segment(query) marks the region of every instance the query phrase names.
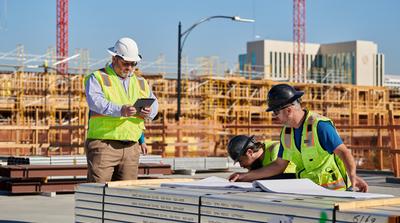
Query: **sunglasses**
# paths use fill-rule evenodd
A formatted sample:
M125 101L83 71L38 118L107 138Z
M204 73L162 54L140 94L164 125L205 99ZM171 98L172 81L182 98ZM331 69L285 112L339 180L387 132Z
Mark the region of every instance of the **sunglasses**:
M286 105L280 108L276 109L272 111L273 115L274 116L278 116L281 110L282 110L291 106L293 104L290 104Z
M138 62L134 61L133 62L127 61L125 61L122 57L116 56L116 57L120 62L122 66L126 67L130 66L133 67L137 66Z

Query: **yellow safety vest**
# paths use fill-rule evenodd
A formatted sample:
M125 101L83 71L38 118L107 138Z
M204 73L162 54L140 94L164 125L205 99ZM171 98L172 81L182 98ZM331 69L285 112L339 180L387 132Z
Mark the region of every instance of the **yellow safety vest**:
M317 126L319 121L329 121L333 124L331 120L312 112L307 112L307 115L303 125L301 148L301 152L296 148L294 136L294 129L285 126L282 130L281 135L281 140L284 150L282 158L293 162L296 166L296 178L307 178L320 185L326 188L336 190L345 190L352 185L350 185L344 164L340 158L334 154L330 154L322 148L318 139Z
M265 148L264 151L264 156L262 164L263 166L267 166L268 165L277 159L279 150L280 144L278 141L274 141L266 140L268 141L264 141ZM287 167L284 172L285 173L295 173L296 169L296 167L293 162L289 162L288 166Z
M145 127L144 125L144 121L140 116L126 117L114 117L95 113L92 110L89 122L88 134L87 138L92 139L125 140L123 141L138 141ZM130 81L127 94L119 78L113 69L108 65L103 69L96 71L85 77L85 87L90 76L93 75L97 80L102 88L105 99L117 105L131 104L133 105L137 99L142 98L149 97L150 89L146 80L133 74L130 78Z

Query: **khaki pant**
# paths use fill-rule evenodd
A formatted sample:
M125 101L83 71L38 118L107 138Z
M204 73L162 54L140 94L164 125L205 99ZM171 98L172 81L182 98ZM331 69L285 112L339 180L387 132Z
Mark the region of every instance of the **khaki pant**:
M109 181L122 180L132 180L137 179L140 150L138 143L112 140L105 140L87 139L85 143L85 150L88 166L88 172L87 177L89 182L95 182L104 183Z

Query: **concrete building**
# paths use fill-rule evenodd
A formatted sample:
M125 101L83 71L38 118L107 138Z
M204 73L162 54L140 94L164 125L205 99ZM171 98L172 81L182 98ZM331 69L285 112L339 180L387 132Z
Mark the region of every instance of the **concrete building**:
M354 41L326 44L320 44L306 43L305 50L306 50L305 67L308 82L325 83L336 83L351 84L369 86L383 86L384 78L384 55L378 52L378 46L374 42L358 40ZM293 79L293 43L290 41L266 40L261 40L257 41L252 41L247 43L247 53L239 56L240 69L244 74L256 76L267 79L286 81Z
M400 89L400 75L392 75L386 74L385 77L384 82L384 86L391 88L395 88Z

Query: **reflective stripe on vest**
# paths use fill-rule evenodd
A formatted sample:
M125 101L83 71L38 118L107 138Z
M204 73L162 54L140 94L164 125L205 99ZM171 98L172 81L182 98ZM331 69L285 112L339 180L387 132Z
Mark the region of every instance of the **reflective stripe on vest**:
M283 146L284 150L282 158L293 162L296 166L296 174L298 178L308 178L320 185L330 189L337 189L344 190L351 185L346 185L347 179L347 174L343 162L334 155L329 153L323 149L319 142L318 136L317 127L319 121L331 121L329 119L314 113L308 112L303 125L301 148L300 152L296 147L294 140L294 131L292 128L284 127L281 134L281 142L284 142Z
M283 141L285 145L287 148L291 148L292 140L291 142L292 138L290 134L291 134L291 129L289 128L285 128L285 133L284 131L285 136L285 140Z
M346 188L346 186L345 182L343 178L340 179L329 183L321 184L321 186L327 188L327 189L336 190L340 190L344 188Z
M137 76L136 78L139 84L140 88L140 94L141 98L148 98L150 93L150 88L146 81L143 77Z
M105 74L102 72L100 73L100 77L101 77L103 82L105 86L110 87L111 87L111 81L109 75Z
M117 117L107 116L90 111L88 134L87 138L94 139L126 140L131 141L138 141L144 129L144 119L138 116L130 117ZM90 75L94 75L101 87L104 94L105 99L117 105L121 106L125 104L133 104L138 98L149 97L150 89L146 81L142 77L142 81L138 81L135 75L132 75L129 80L128 91L125 91L124 87L120 79L110 66L106 66L106 68L97 71L85 77L85 86Z

